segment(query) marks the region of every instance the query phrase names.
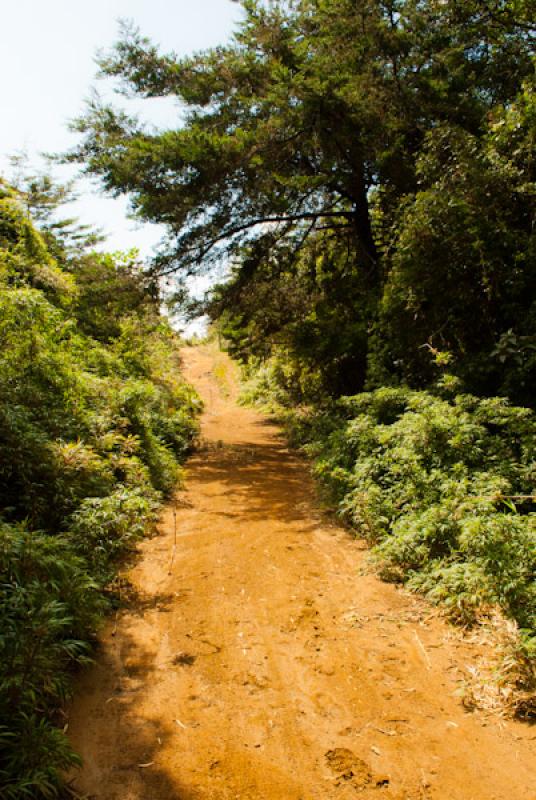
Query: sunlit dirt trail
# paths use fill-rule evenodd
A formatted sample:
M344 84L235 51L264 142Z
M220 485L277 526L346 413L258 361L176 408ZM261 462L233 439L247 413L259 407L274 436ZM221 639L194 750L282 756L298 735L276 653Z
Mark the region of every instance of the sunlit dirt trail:
M172 504L163 517L160 535L143 543L137 564L129 573L139 595L104 631L97 663L81 677L69 716L69 733L86 764L74 782L79 792L99 800L342 800L359 797L365 800L534 800L534 728L465 711L456 692L476 646L464 642L420 600L359 570L365 562L363 545L321 514L306 464L286 447L278 429L255 411L238 406L232 365L210 345L184 349L185 373L204 399L203 446L188 463L186 492L177 495L176 530Z

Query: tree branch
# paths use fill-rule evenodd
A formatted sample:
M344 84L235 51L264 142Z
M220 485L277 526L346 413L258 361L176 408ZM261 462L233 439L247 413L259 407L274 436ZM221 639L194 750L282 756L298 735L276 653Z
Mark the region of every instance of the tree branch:
M199 262L220 242L224 240L262 224L269 223L295 222L302 220L314 220L328 218L341 218L351 219L355 214L351 211L320 211L318 212L302 212L294 214L271 216L253 219L246 223L229 228L213 239L192 259L195 262ZM159 273L161 277L177 271L178 267L174 267Z

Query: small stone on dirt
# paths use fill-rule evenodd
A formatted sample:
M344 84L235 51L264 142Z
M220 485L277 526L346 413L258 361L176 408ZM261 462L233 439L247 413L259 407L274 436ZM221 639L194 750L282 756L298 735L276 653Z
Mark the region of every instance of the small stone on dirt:
M362 787L366 786L372 783L373 777L371 770L367 764L350 750L346 748L336 748L326 752L325 756L329 766L333 772L337 774L339 778L347 781L351 781L354 785Z
M196 656L185 652L180 652L173 657L172 662L174 665L191 666L193 665L196 659Z
M368 787L383 788L389 786L389 778L379 775L375 775L368 764L347 748L336 748L326 752L325 757L328 764L332 771L337 775L339 782L344 781L351 783L356 789L360 790Z

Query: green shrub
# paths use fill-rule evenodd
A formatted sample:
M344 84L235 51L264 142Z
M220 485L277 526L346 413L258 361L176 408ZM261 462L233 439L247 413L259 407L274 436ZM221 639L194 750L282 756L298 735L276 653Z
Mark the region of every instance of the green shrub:
M143 274L136 273L131 257L87 255L60 265L52 258L45 242L11 192L0 186L0 480L0 796L11 799L57 797L61 788L61 771L79 762L57 724L58 712L68 693L71 667L88 661L96 628L109 603L108 587L121 555L154 526L160 499L174 488L181 475L180 463L196 434L199 403L180 375L177 338L158 312L158 305ZM92 308L92 298L99 301L98 309Z
M480 398L454 392L459 386L446 378L435 393L398 388L386 388L338 400L322 411L310 411L303 421L298 412L290 413L293 433L315 459L315 474L328 486L342 515L374 545L373 553L385 578L406 581L410 587L426 593L433 601L444 603L461 622L471 622L480 609L496 604L518 625L527 644L536 634L536 522L534 489L536 481L536 420L531 410L512 406L502 398Z
M158 503L156 494L149 495L141 490L119 487L111 494L105 497L87 497L72 516L69 526L69 538L76 553L84 557L92 572L103 579L109 576L111 562L126 551L146 533L149 524L156 521Z
M72 665L87 663L90 650L89 639L104 608L104 600L83 559L76 555L68 539L29 530L27 524L9 525L0 523L0 695L0 796L9 798L30 797L54 797L61 784L60 771L79 762L62 733L55 727L54 710L64 702L69 690L68 668Z

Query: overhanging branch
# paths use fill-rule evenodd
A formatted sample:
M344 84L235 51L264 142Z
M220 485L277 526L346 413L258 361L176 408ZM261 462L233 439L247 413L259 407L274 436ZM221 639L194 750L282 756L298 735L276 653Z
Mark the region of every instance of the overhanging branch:
M332 218L341 218L350 219L354 217L354 212L350 211L327 211L309 212L302 212L293 214L269 216L256 218L245 223L223 230L221 234L209 241L206 246L202 248L192 260L194 262L200 263L218 243L224 240L262 224L277 223L290 223L305 220L312 220ZM176 272L179 267L174 267L159 273L162 277Z

